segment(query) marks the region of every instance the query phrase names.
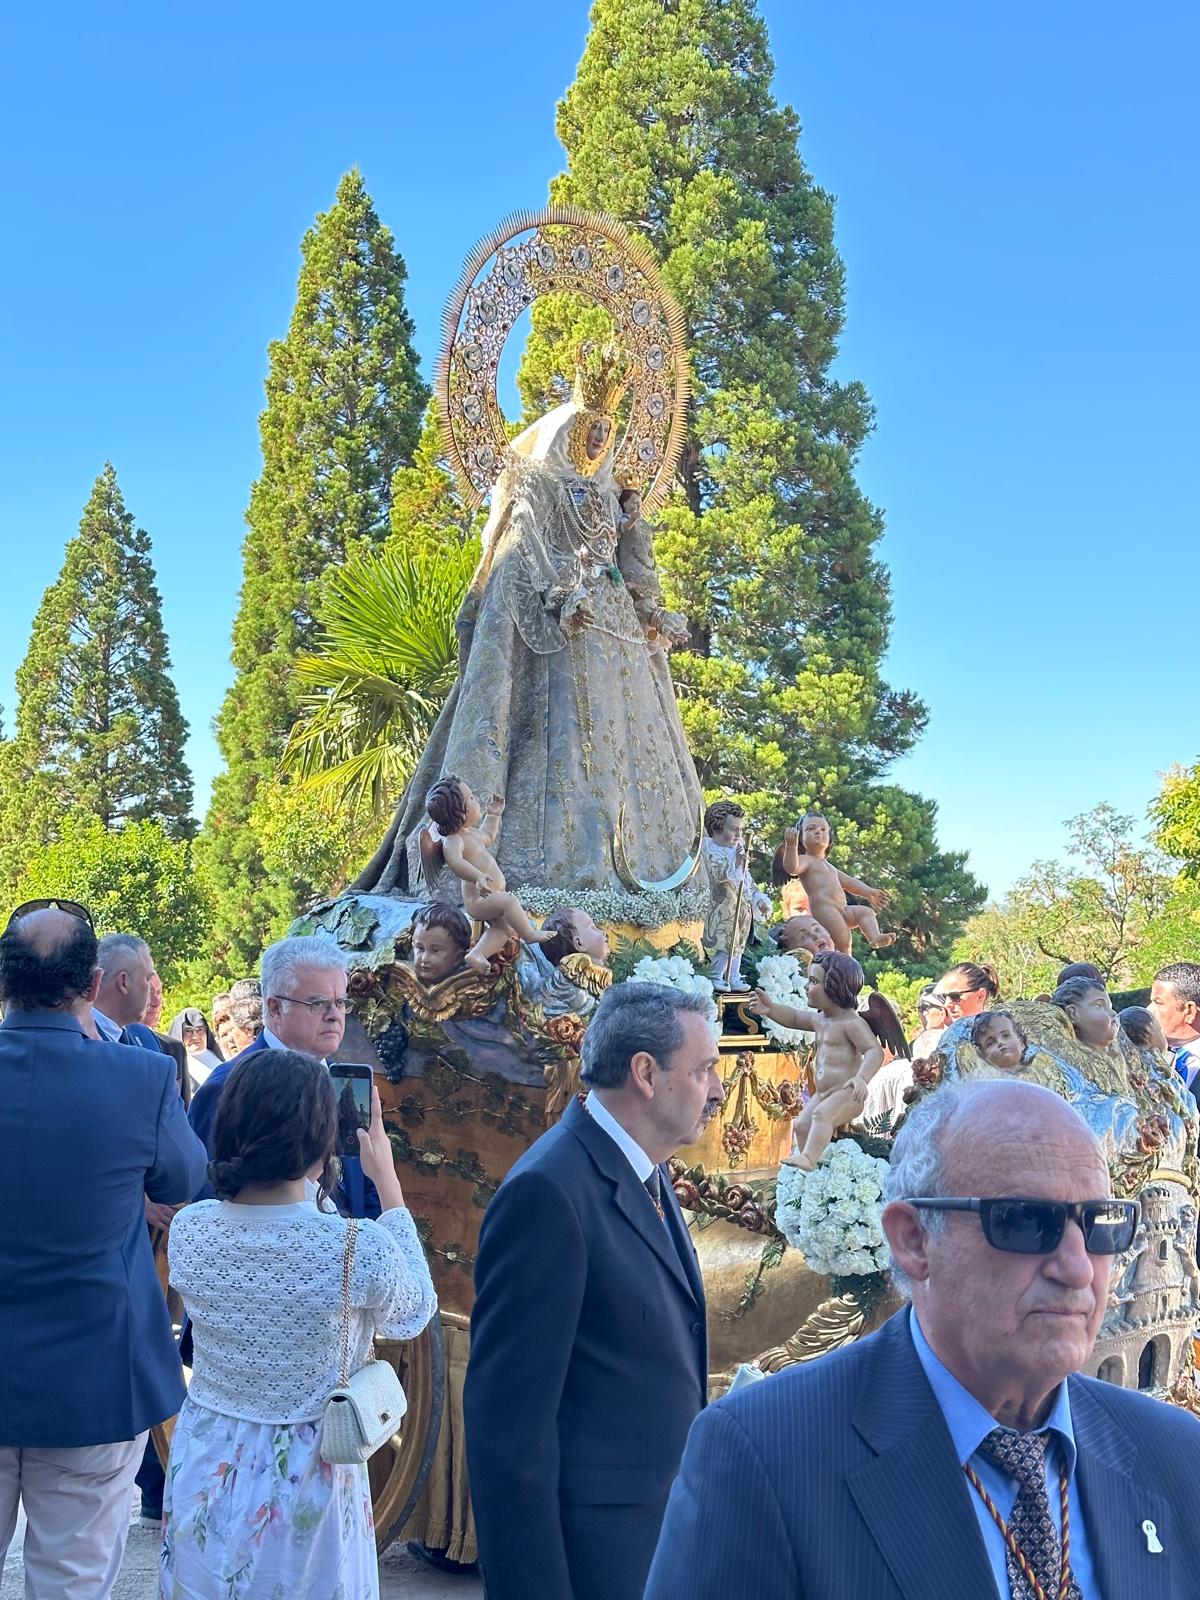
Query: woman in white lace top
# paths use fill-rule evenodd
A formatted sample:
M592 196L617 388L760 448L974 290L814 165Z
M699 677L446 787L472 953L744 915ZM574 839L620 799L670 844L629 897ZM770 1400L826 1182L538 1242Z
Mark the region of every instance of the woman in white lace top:
M170 1278L193 1321L194 1361L191 1385L172 1440L165 1493L159 1600L333 1600L376 1600L379 1582L366 1466L331 1466L320 1457L320 1423L327 1397L338 1381L346 1220L312 1202L305 1181L329 1188L338 1121L332 1084L323 1064L288 1050L256 1052L233 1071L224 1087L216 1122L210 1175L220 1199L199 1202L176 1215L169 1237ZM426 1260L397 1177L375 1090L371 1129L359 1135L363 1169L376 1185L383 1210L378 1222L359 1222L351 1284L351 1372L365 1362L375 1335L401 1340L419 1334L437 1310Z

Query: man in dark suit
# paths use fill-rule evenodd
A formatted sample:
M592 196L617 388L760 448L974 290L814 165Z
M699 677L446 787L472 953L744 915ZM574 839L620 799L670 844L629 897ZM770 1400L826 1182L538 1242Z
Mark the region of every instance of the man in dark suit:
M872 1337L753 1385L710 1406L691 1432L646 1590L646 1600L725 1600L734 1593L762 1600L997 1600L1029 1600L1036 1592L1020 1564L1022 1555L1046 1594L1078 1600L1189 1600L1199 1592L1200 1543L1193 1491L1200 1464L1200 1420L1148 1396L1075 1375L1088 1361L1105 1312L1114 1253L1129 1247L1137 1224L1137 1205L1109 1199L1111 1182L1103 1152L1078 1113L1052 1092L1018 1080L945 1085L914 1109L896 1140L883 1219L898 1274L913 1302Z
M292 1049L328 1062L340 1045L345 1031L347 985L346 960L338 946L327 940L311 937L287 937L266 948L260 961L265 1025L256 1039L235 1058L216 1067L193 1097L189 1113L191 1125L212 1156L215 1118L223 1087L234 1066L254 1052L269 1048ZM375 1186L366 1178L358 1157L342 1157L342 1180L334 1198L343 1214L355 1217L378 1217L381 1208Z
M639 1600L688 1428L707 1398L707 1358L704 1292L695 1252L662 1163L698 1136L723 1097L707 1001L650 984L623 984L606 992L589 1023L583 1046L583 1079L591 1091L525 1153L505 1177L483 1220L475 1277L476 1295L464 1399L469 1476L486 1594L495 1600Z
M72 1010L98 992L97 941L84 912L47 907L16 915L0 940L0 984L6 1013L0 1029L0 1363L0 1559L12 1536L20 1499L29 1518L25 1547L26 1593L33 1600L83 1592L102 1600L116 1578L127 1533L130 1492L149 1428L175 1413L185 1393L167 1309L157 1278L144 1217L144 1197L167 1205L189 1200L204 1176L204 1150L189 1130L169 1059L157 1052L88 1039Z

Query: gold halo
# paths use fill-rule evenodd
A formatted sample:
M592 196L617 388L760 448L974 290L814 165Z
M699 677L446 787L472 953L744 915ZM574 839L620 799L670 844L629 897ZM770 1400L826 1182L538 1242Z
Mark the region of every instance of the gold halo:
M633 369L629 420L613 455L613 475L641 489L647 514L667 496L684 446L690 390L683 311L663 283L652 251L614 218L568 205L511 214L473 249L443 317L443 348L434 381L442 438L465 503L474 510L489 493L505 463L510 441L496 393L500 356L520 314L545 294L573 291L604 307L614 319L615 335L629 355Z

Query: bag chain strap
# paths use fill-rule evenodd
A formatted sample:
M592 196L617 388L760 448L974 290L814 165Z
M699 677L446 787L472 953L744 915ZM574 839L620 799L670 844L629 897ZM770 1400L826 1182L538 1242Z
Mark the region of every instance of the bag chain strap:
M349 1359L351 1296L351 1278L358 1226L358 1218L351 1218L349 1224L343 1260L339 1388L345 1388L349 1380Z

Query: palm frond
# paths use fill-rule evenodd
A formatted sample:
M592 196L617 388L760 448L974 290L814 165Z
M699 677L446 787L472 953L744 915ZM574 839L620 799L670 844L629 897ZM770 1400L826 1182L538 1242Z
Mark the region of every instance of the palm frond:
M457 672L458 648L454 624L471 576L475 553L468 547L432 554L390 549L361 556L329 576L319 613L320 631L315 647L295 662L295 679L302 692L300 713L287 742L282 764L306 786L332 793L339 802L384 811L409 775Z

